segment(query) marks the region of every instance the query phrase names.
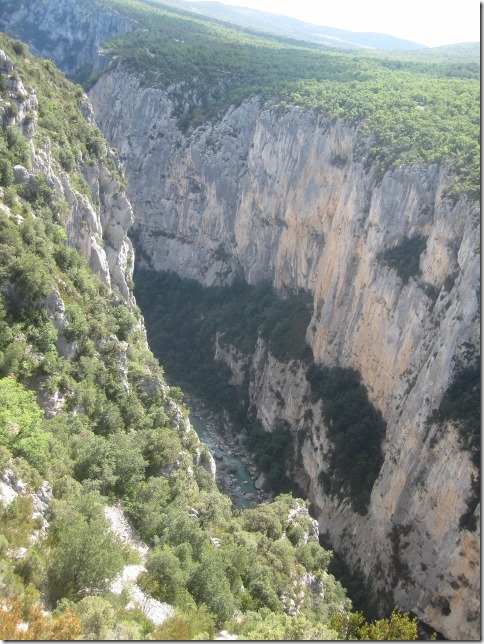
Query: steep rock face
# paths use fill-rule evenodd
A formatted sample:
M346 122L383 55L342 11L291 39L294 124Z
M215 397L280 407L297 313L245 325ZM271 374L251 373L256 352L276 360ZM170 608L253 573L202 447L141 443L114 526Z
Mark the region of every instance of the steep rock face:
M104 67L106 60L99 51L102 44L111 37L134 30L134 26L131 20L111 9L101 7L94 2L85 4L70 0L59 2L55 0L29 4L0 0L0 29L27 42L33 54L52 59L68 76L72 76L84 66L89 66L95 72Z
M458 362L464 365L467 348L475 356L479 342L479 272L477 206L462 198L454 204L442 195L451 178L446 167L401 167L386 173L365 166L355 153L357 134L353 128L319 120L314 114L295 109L279 114L254 99L228 111L219 122L205 125L186 135L177 130L168 93L140 87L137 80L119 69L101 77L90 93L98 123L125 163L143 260L156 270L171 270L207 285L230 282L237 273L251 283L268 278L280 291L301 287L314 293L314 312L307 336L317 362L357 368L375 406L381 411L388 426L384 447L384 463L373 491L367 516L354 514L349 503L325 496L317 477L324 468L327 442L319 408L312 409L313 421L298 438L300 461L296 475L318 510L319 523L354 568L359 567L381 591L392 592L395 603L413 611L449 638L478 637L479 571L479 532L459 531L459 518L465 511L474 469L466 452L460 450L456 428L449 425L438 440L431 441L437 427L426 423L452 379ZM260 346L252 360L255 374L250 391L260 419L270 432L278 418L286 420L298 437L308 405L308 387L301 367L279 364ZM382 260L384 251L418 235L426 239L426 248L419 258L419 271L406 282ZM232 368L236 382L245 366L236 367L237 353L219 345L216 351Z
M306 366L296 361L281 363L273 357L261 339L249 364L238 365L253 374L249 386L250 399L264 428L269 432L282 420L295 432L295 459L290 474L308 494L317 512L320 532L328 533L349 566L365 573L383 599L415 612L423 620L450 638L477 638L479 634L480 578L479 533L458 529L460 517L467 510L466 501L471 493L471 474L477 474L466 453L460 449L457 429L448 423L440 437L436 425L426 426L419 416L403 425L389 422L385 443L385 462L373 489L368 515L354 513L349 500L325 495L319 476L328 466L329 445L320 402L311 402L310 386L305 377ZM217 354L221 359L234 354L228 347ZM476 517L479 523L480 510L478 505Z
M35 90L24 87L22 79L11 77L10 82L11 97L17 107L15 116L1 109L0 120L4 126L18 125L29 141L32 167L28 170L21 166L15 166L14 173L16 184L35 184L38 174L45 176L50 185L67 202L63 214L63 223L69 245L74 246L89 263L92 270L110 286L115 286L126 300L133 302L133 297L128 288L128 281L132 278L133 264L133 250L127 232L133 221L132 208L119 182L102 161L94 164L85 163L81 169L89 184L91 199L74 188L70 177L52 157L50 140L46 137L41 145L35 145L34 140L38 118L38 104ZM15 70L12 62L0 49L0 65L10 74Z

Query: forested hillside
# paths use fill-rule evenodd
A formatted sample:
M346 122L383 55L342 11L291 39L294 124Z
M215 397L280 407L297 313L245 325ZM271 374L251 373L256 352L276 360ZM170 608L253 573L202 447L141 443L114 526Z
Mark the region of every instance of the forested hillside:
M416 636L415 621L395 613L390 620L368 625L360 614L347 613L351 607L343 588L326 570L332 554L321 548L305 503L286 494L254 509L237 512L214 485L209 456L190 426L180 390L165 383L163 373L146 344L143 321L131 295L123 296L123 282L113 262L102 264L112 240L104 227L122 201L123 182L115 157L96 127L86 120L90 108L80 87L68 83L50 62L32 58L23 43L0 36L1 139L0 178L0 501L1 525L0 548L0 636L4 639L212 639L219 628L227 628L242 639L336 639L350 632L357 637ZM165 611L164 619L152 619L126 588L112 583L125 567L138 568L138 587ZM119 537L108 518L123 510L148 548L144 550ZM132 266L126 265L124 278L130 283ZM107 187L118 191L112 201Z

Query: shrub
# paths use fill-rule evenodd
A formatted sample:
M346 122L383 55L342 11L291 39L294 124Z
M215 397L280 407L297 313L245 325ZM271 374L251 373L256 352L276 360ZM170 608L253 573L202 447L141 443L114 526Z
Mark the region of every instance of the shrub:
M8 158L4 157L0 157L0 186L9 186L13 183L14 179L13 169L11 164Z
M12 125L7 128L5 138L8 149L14 154L15 162L26 166L30 166L30 149L29 144L18 125Z
M49 434L43 430L43 413L35 401L35 394L16 381L12 378L8 377L0 379L0 437L2 444L11 449L14 454L22 456L37 469L42 469L47 457Z
M50 562L48 573L48 586L51 599L56 602L63 596L75 601L84 595L106 591L110 582L123 566L122 546L108 529L108 524L103 514L101 503L96 495L91 494L84 496L81 504L73 508L57 505L57 512L51 528L55 536L55 552Z
M179 559L170 547L166 545L162 547L157 547L152 550L147 558L146 567L149 574L152 578L154 583L150 587L151 592L159 599L170 603L174 602L178 591L186 585L189 576L188 572L184 570Z
M26 252L20 257L15 259L13 265L12 277L19 294L27 301L39 301L47 296L51 290L52 280L52 276L49 272L49 268L45 262L34 254L30 252Z
M257 508L245 510L242 516L242 520L244 529L250 532L260 532L272 539L278 539L282 537L283 528L279 518L270 505L266 504L260 504Z

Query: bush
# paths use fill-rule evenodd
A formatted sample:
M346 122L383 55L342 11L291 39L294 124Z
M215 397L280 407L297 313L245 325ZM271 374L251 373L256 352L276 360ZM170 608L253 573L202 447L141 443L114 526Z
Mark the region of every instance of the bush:
M85 595L105 592L110 582L123 567L123 558L121 545L110 531L98 496L93 494L83 496L82 502L72 509L67 506L57 504L55 517L51 526L55 539L55 550L48 569L48 584L50 597L56 603L61 597L76 600Z
M122 341L127 341L136 323L136 319L128 307L124 303L113 308L111 312L116 322L117 328L117 336Z
M14 177L12 165L9 160L5 157L0 157L0 185L5 187L10 185L14 182Z
M15 163L21 164L25 166L30 166L30 149L28 141L17 124L7 127L5 138L8 148L13 154L15 159Z
M110 603L101 597L91 596L87 596L74 606L75 614L79 617L82 630L85 639L94 640L105 639L108 630L114 626L116 617L114 609Z
M260 504L257 508L245 510L242 516L242 522L244 529L250 532L259 532L264 534L271 539L278 539L282 537L283 528L279 518L271 506L267 504Z
M26 301L38 301L45 298L51 290L52 286L52 276L49 272L49 268L44 261L31 252L26 252L21 257L14 259L12 274L12 278L19 293Z
M215 619L215 624L219 628L223 625L225 621L232 617L235 608L235 604L228 580L224 573L223 566L215 559L205 554L189 581L188 586L189 591L197 601L199 603L206 605L208 609Z
M174 602L178 591L186 585L189 576L188 571L183 569L181 562L170 547L166 545L162 547L156 547L150 553L147 559L146 568L154 583L150 585L150 590L157 599L170 603Z
M26 44L21 41L15 39L12 43L12 47L14 51L18 56L22 57L26 57L28 54L28 48Z
M3 445L7 447L16 455L22 456L37 469L42 470L47 458L49 439L49 434L43 430L43 413L36 402L34 394L12 378L8 377L0 379L0 439Z

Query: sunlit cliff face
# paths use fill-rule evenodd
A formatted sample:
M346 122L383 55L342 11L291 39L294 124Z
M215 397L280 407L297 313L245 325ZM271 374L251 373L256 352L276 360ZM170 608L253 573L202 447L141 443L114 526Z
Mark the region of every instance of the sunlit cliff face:
M228 111L218 123L203 126L184 136L175 126L168 97L160 90L139 88L137 80L118 71L103 76L90 92L98 124L124 160L135 217L134 227L143 251L138 260L157 270L171 270L206 284L228 283L238 274L251 283L269 279L278 290L304 288L314 295L314 312L307 336L317 362L357 369L373 403L380 409L387 424L383 465L366 516L355 515L349 504L324 495L317 477L324 468L325 439L317 409L311 438L300 442L302 465L296 474L318 509L321 530L330 532L334 544L352 565L360 567L401 606L414 611L450 638L466 629L469 638L476 628L478 573L478 534L458 531L459 517L465 512L473 468L466 453L460 450L455 430L449 426L440 441L432 441L426 422L452 379L455 363L467 345L478 347L478 256L475 252L476 208L464 198L454 204L441 196L450 179L443 167L404 167L382 175L355 154L357 132L338 123L321 122L310 113L295 109L277 115L254 100ZM284 365L254 357L258 414L269 431L280 416L297 432L307 407L304 382ZM406 282L381 259L385 250L417 235L426 239L426 247L418 259L418 271ZM444 614L436 597L450 598L450 613ZM284 393L285 407L276 406L274 389Z

